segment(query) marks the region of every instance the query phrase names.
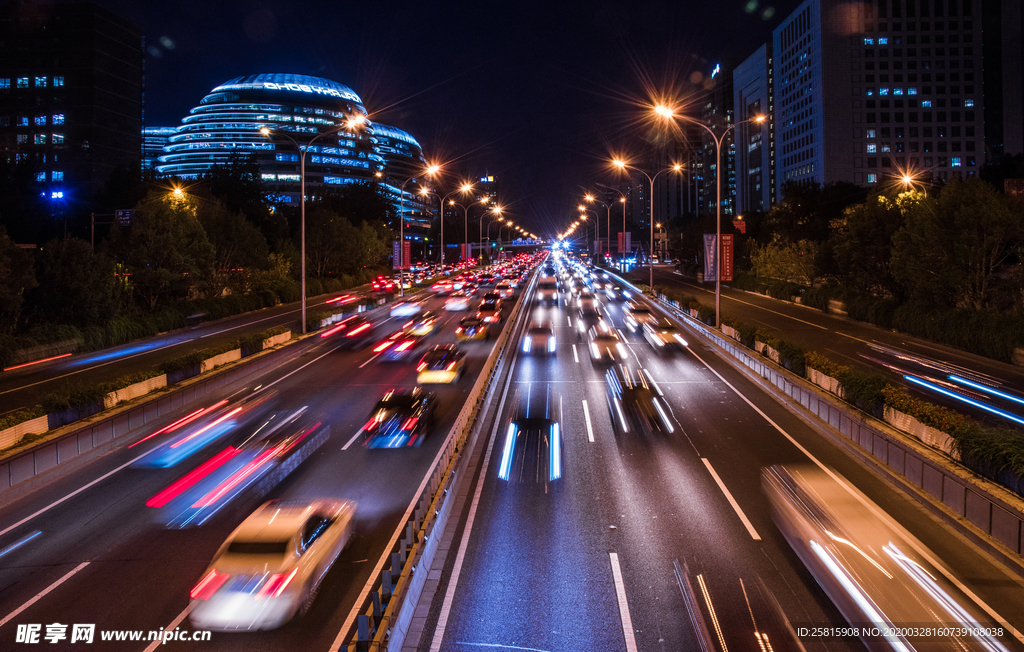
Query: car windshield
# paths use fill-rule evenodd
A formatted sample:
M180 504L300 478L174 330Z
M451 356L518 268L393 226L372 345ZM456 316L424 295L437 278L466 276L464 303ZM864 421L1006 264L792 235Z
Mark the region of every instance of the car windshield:
M486 300L481 303L480 310L495 310L497 307L497 301L490 301Z
M408 395L393 395L380 399L374 409L375 412L381 410L390 411L404 408L411 409L416 403L418 398Z
M646 315L650 314L650 310L645 307L634 307L630 308L630 312L635 315Z
M550 335L552 331L550 328L544 327L534 327L529 330L530 335Z
M228 552L239 554L258 555L282 555L286 553L288 547L289 541L244 541L234 540L229 545Z

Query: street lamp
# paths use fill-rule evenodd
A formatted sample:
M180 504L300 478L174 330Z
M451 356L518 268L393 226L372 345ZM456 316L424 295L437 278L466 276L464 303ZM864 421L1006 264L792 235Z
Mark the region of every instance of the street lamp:
M443 235L444 217L444 206L449 197L458 193L465 194L472 191L472 185L468 183L464 183L461 187L441 197L436 191L423 188L423 195L430 193L436 195L441 199L440 206L439 220L440 224L440 263L443 273L444 263L444 239Z
M651 189L649 197L650 209L650 286L652 294L654 290L653 279L653 260L654 238L654 181L662 174L670 171L681 172L683 168L681 164L676 164L669 168L661 170L652 177L642 170L634 166L629 165L618 159L614 159L613 164L621 169L631 169L641 173L649 180Z
M578 205L577 208L581 213L581 219L586 220L586 216L582 215L583 213L588 212L593 213L595 218L595 235L594 239L599 241L599 216L596 210L588 209L582 205ZM590 251L590 243L588 243L588 251Z
M404 258L404 205L405 187L408 182L416 180L421 174L406 178L401 184L400 189L400 214L399 212L400 226L399 254L398 258L399 268L399 296L404 296L404 269L406 262ZM432 177L438 173L440 169L438 165L430 165L424 172L425 176ZM385 176L378 172L377 176L381 177ZM398 181L390 177L385 177L394 181Z
M767 116L761 115L729 125L719 137L711 127L699 121L684 115L675 113L673 109L659 104L654 110L661 116L669 119L676 117L701 127L711 135L716 145L716 165L715 163L717 193L716 198L716 242L715 267L716 287L715 298L716 328L721 329L721 312L720 308L721 296L721 192L721 145L729 131L741 124L753 122L763 124Z
M606 207L606 227L608 242L608 249L610 249L610 206L601 200L597 199L588 193L585 197L585 200L592 203L599 203ZM599 231L595 238L595 239L600 240Z
M483 252L483 242L484 238L483 221L488 211L486 210L481 214L480 221L480 251ZM500 217L502 209L501 205L496 205L491 208L490 212ZM488 242L489 240L489 228L490 224L488 224ZM490 258L490 251L489 256Z
M495 221L489 221L487 228L487 237L489 243L490 239L489 232L490 228L495 222ZM504 220L499 217L496 221L500 225ZM500 232L501 228L499 225L499 231L498 233L500 241ZM511 220L508 221L511 222Z
M515 226L513 222L510 219L506 221L506 223L500 226L498 234L499 240L503 239L502 238L501 233L502 233L502 229L507 228L511 228Z
M914 183L916 180L911 174L905 173L900 180L904 186L911 191L916 190ZM923 194L927 199L927 188L924 181L918 181L921 185Z
M622 231L623 235L623 250L625 247L626 215L626 205L627 199L625 193L624 193L616 188L604 184L598 183L597 185L613 191L620 195L619 201L622 205L623 213L623 227ZM609 249L610 247L610 224L609 226ZM623 258L622 251L620 251L620 260Z
M485 197L475 202L473 202L467 205L457 204L454 200L450 201L449 205L462 207L464 210L464 247L466 252L467 260L468 261L470 257L470 249L468 243L468 212L469 208L477 204L482 204L486 205L489 201L489 197Z
M300 255L301 259L300 270L301 316L301 331L304 335L307 331L306 308L306 265L305 242L305 206L306 202L305 185L305 156L311 144L319 138L335 134L343 130L351 129L366 122L365 116L358 115L333 128L315 135L302 146L293 138L282 131L265 127L260 128L260 133L268 138L272 133L284 137L293 143L300 153Z

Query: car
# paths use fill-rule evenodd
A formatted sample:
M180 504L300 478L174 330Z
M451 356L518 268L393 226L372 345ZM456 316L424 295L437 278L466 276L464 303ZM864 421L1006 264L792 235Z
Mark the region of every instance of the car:
M431 286L431 290L437 295L445 295L451 293L454 289L454 284L449 279L443 279L438 281Z
M527 354L551 356L555 355L556 349L556 339L550 322L543 322L534 324L528 328L523 340L522 351Z
M500 321L502 317L503 303L501 297L496 293L487 293L481 301L478 307L477 316L486 323L496 323Z
M445 309L449 311L465 311L470 309L472 297L463 290L459 290L454 292L453 291L445 303Z
M425 303L424 301L414 301L402 301L394 303L390 310L390 315L393 317L405 317L415 315L421 312Z
M363 436L363 446L367 448L395 448L420 445L433 428L437 401L434 394L419 387L409 389L389 389L375 405L368 420L361 429Z
M488 324L478 317L466 317L459 321L459 325L455 331L456 339L460 341L466 341L487 340L489 335L488 332Z
M628 328L635 333L639 333L643 324L656 321L656 317L646 305L632 301L624 306L625 322Z
M352 536L355 502L321 499L307 502L272 501L265 503L249 516L230 534L190 593L193 605L188 615L192 626L199 630L235 631L273 629L306 612L312 604L322 580Z
M642 328L644 337L648 342L656 351L661 352L676 350L688 346L687 342L682 336L677 326L671 322L665 319L658 319L643 324Z
M520 482L546 480L545 484L560 479L562 475L563 449L559 423L549 418L538 417L517 418L509 423L499 465L498 479L512 482Z
M583 336L590 328L598 325L603 319L602 313L596 302L585 305L579 309L577 320L577 339L582 340Z
M589 347L592 362L599 364L613 364L622 362L627 358L628 350L614 329L609 327L605 327L603 322L597 326L591 327L588 333Z
M506 281L501 281L495 285L495 291L503 298L513 298L515 290L512 285Z
M393 333L373 347L373 352L379 354L381 360L386 361L401 361L411 356L422 343L424 338L408 332L403 329L392 332Z
M433 333L437 328L439 324L439 318L437 314L431 311L427 311L420 314L410 321L405 324L404 329L409 334L419 337L425 337Z
M618 364L611 367L606 373L607 400L613 426L617 434L637 433L645 436L664 435L674 432L669 409L660 388L646 369L631 370L627 365Z
M432 347L423 355L416 368L418 373L417 382L421 384L448 384L456 382L462 378L466 369L466 358L465 353L461 351L453 344L440 344Z
M395 289L394 283L389 279L379 275L376 279L371 282L371 287L374 292L379 293L393 292Z
M549 302L557 305L559 298L558 280L554 277L549 275L538 280L536 295L538 303L544 303Z

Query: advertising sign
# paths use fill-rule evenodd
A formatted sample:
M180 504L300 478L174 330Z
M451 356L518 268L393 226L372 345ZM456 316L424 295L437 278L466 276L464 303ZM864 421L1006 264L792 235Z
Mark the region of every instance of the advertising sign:
M617 234L618 240L618 253L621 255L632 251L631 238L631 232L620 232Z
M393 251L392 255L393 261L393 269L400 269L401 265L401 254L400 241L393 241Z
M722 281L733 281L733 266L734 236L731 234L722 234L721 256L722 276Z
M403 241L402 268L407 270L411 268L411 241Z
M704 234L704 281L716 281L717 262L715 242L716 242L716 234Z

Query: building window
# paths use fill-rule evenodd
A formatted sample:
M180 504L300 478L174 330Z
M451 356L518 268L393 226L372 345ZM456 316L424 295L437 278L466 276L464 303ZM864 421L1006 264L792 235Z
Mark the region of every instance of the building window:
M872 38L864 38L864 44L867 45L874 45L874 39Z
M47 142L47 136L44 134L35 134L34 139L34 144L39 145L45 145Z
M887 45L888 43L888 38L886 37L879 37L878 40L878 44L881 45Z
M44 172L37 172L36 175L36 181L39 182L45 182L46 178L46 173Z
M877 147L875 143L868 143L866 146L866 153L876 153L877 149Z
M52 125L63 125L65 119L64 114L54 114L52 117Z
M932 106L932 100L922 100L921 104L923 108L931 108Z
M904 93L904 89L901 87L897 87L893 89L893 94L896 95L902 96Z
M43 76L35 76L35 87L42 88L47 86L47 77Z
M28 136L25 134L19 134L16 136L17 142L18 144L22 144L27 143Z
M6 90L10 89L10 85L11 81L9 78L0 78L0 90Z
M867 129L866 132L866 137L869 138L875 138L876 136L876 130L874 129Z
M877 183L877 174L875 173L868 173L867 176L867 180L869 184L873 184Z
M23 127L27 127L28 125L28 117L26 116L18 116L16 126Z
M11 126L10 125L10 120L9 116L0 116L0 126L5 127Z
M63 171L53 171L51 174L51 181L63 181Z
M29 77L17 77L17 88L29 88Z
M52 143L56 145L57 144L64 144L64 135L62 134L56 133L52 135Z
M889 153L891 150L890 144L884 143L883 143L881 147L881 151L884 153Z
M54 76L53 79L53 86L56 87L60 87L64 86L64 77L62 76Z
M46 125L47 123L47 116L43 115L44 116L35 116L34 120L34 124L37 125Z
M974 105L974 100L972 99L965 99L964 102L964 107L973 107Z
M879 96L888 96L889 94L889 88L880 88L878 92Z

